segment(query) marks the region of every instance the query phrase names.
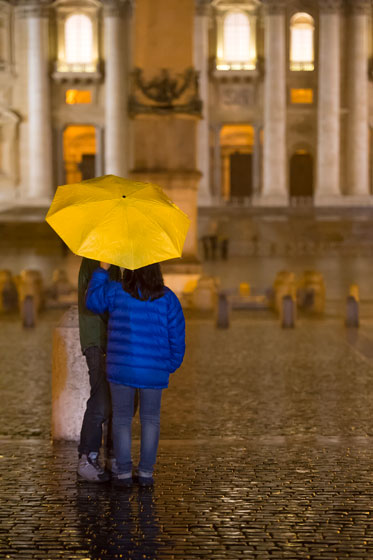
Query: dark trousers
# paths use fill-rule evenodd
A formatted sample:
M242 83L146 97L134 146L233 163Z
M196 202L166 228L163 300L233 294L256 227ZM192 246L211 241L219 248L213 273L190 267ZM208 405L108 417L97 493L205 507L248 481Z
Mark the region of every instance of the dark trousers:
M98 346L86 348L85 355L89 371L90 387L90 396L87 402L86 409L83 420L80 438L80 443L78 448L79 454L88 454L91 452L98 452L101 446L103 429L103 423L109 420L108 433L108 440L107 444L110 449L111 446L111 399L109 385L106 378L105 355Z

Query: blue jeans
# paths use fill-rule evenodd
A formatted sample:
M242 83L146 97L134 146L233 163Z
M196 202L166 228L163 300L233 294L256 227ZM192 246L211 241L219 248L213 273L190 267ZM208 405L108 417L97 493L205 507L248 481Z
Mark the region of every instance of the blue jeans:
M132 473L131 449L132 435L132 422L134 407L134 401L136 389L128 386L110 383L110 387L112 399L113 415L112 427L113 433L114 452L119 473ZM139 474L146 476L151 476L156 460L160 431L160 409L161 405L162 389L139 389L140 397L141 445L140 452Z

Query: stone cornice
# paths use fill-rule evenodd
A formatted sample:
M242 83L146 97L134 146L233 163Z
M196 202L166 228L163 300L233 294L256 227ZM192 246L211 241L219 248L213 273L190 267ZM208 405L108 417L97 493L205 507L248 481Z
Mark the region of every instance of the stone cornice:
M286 0L262 0L262 2L265 8L266 13L269 14L273 15L280 14L284 14L286 11Z
M102 0L104 11L104 16L111 17L123 17L128 14L128 13L131 8L131 0Z
M52 0L17 0L16 2L17 12L19 16L24 17L37 17L41 18L45 17L49 17L50 9Z
M319 8L321 13L339 13L341 9L342 5L342 0L319 0Z
M371 8L372 4L371 0L348 0L347 4L349 13L358 14L369 15Z
M196 15L201 16L207 16L210 14L211 4L211 0L195 0L195 7Z

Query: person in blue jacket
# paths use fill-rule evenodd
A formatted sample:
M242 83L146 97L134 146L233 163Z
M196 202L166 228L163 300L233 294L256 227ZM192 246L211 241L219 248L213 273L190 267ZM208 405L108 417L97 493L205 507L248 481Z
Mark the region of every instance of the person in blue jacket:
M138 387L140 395L141 444L138 477L139 485L150 486L154 483L153 470L156 460L160 431L160 414L162 390L168 387L169 375L174 372L181 366L185 351L185 323L182 308L177 297L169 288L165 287L159 262L133 271L125 269L123 273L122 282L109 280L108 263L100 263L100 267L94 271L87 290L86 303L87 308L96 313L109 312L106 369L112 397L113 415L113 439L117 468L114 480L115 485L128 486L132 485L131 432L135 392Z

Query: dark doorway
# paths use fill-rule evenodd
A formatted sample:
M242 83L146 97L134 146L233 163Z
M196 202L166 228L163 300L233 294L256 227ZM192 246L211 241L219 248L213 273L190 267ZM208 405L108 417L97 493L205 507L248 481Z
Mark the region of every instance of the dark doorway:
M236 152L230 155L230 194L231 198L237 198L252 197L252 154L249 154Z
M300 151L292 156L290 162L290 198L313 198L313 156L305 151Z
M94 178L96 176L95 169L95 155L93 154L83 154L82 157L81 161L78 167L82 175L82 180L86 180Z

